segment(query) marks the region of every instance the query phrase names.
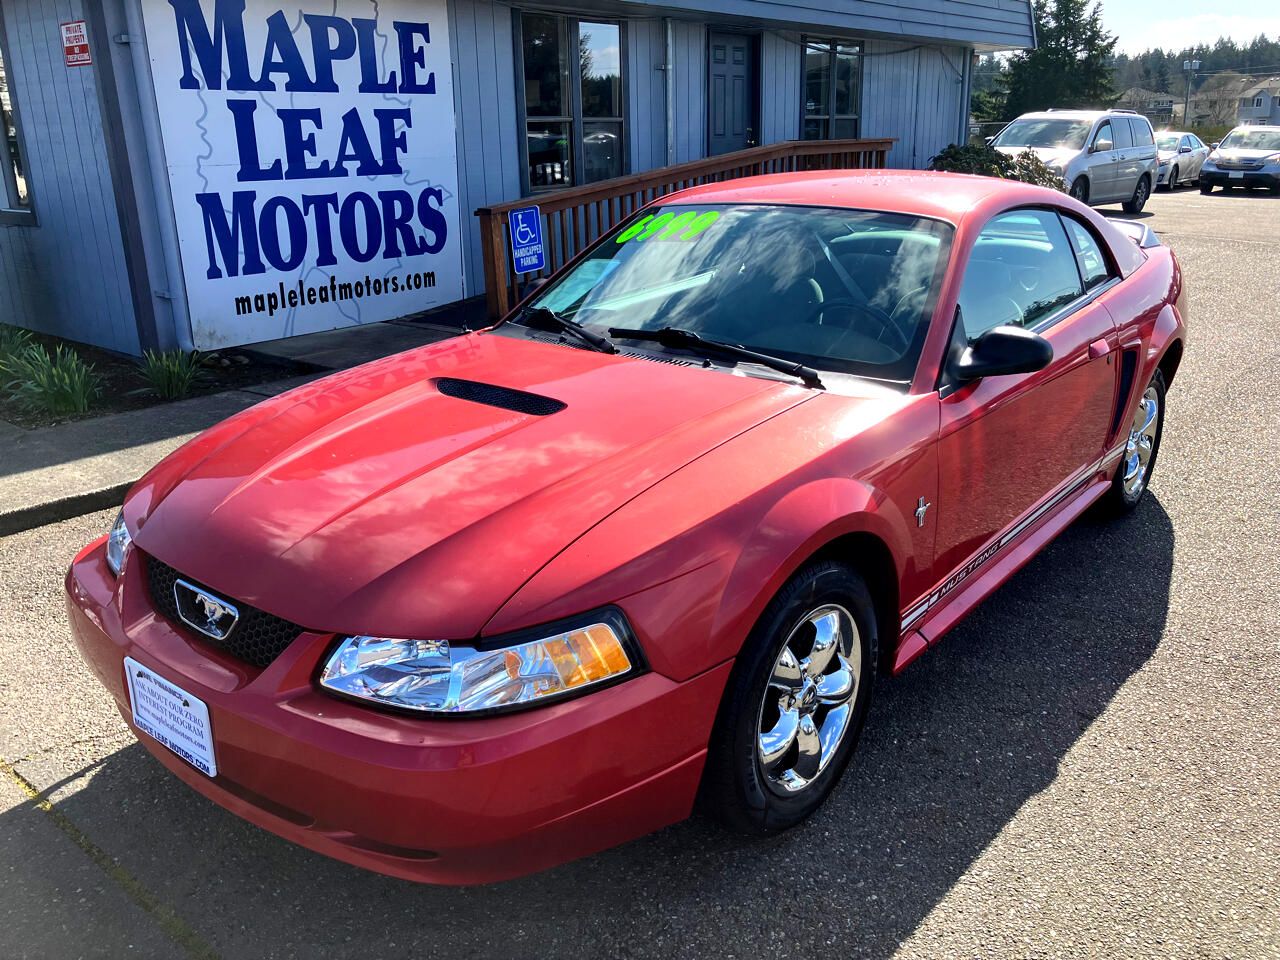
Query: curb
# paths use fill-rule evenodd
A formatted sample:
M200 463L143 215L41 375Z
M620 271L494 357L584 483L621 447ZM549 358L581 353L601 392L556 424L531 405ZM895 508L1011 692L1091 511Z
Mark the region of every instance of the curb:
M136 479L103 488L11 511L0 512L0 536L6 536L120 505L126 493L136 483Z

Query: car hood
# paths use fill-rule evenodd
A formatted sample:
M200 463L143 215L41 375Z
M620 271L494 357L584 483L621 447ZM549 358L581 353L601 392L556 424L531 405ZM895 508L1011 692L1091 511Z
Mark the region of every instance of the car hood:
M273 399L212 429L160 463L130 494L125 511L138 548L227 596L318 631L438 638L474 637L499 606L558 552L629 499L720 443L813 395L811 391L786 383L582 350L488 333L463 336L347 371ZM523 412L499 405L522 399L495 392L492 387L538 394L553 411ZM458 380L483 385L471 400L454 395Z
M1056 165L1060 167L1065 167L1079 155L1080 151L1059 147L1037 148L1001 146L994 148L1005 155L1016 156L1029 150L1039 159L1047 165Z
M1218 149L1212 155L1213 162L1232 161L1243 161L1258 160L1277 155L1280 151L1273 149L1232 149L1226 150Z

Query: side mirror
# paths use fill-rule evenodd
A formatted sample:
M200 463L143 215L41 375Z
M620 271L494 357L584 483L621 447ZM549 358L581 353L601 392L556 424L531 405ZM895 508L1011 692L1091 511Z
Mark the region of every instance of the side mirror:
M1102 138L1095 141L1091 149L1090 153L1103 152L1107 152L1113 150L1113 140Z
M1179 151L1180 154L1186 154L1192 152L1192 148L1188 145L1181 145Z
M1212 142L1210 145L1210 149L1215 150L1219 147L1220 143L1221 142Z
M1001 325L986 331L964 349L952 366L956 380L971 381L986 377L1034 372L1045 368L1053 358L1052 345L1044 338L1026 329L1010 325Z

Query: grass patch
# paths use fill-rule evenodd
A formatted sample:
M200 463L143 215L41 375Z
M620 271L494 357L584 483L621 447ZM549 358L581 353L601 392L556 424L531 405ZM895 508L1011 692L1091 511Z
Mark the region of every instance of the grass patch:
M85 362L75 351L58 344L52 354L39 344L29 343L10 355L0 354L0 372L6 381L10 397L21 406L55 415L86 413L101 393L101 382L92 365Z
M155 351L147 350L141 363L141 371L151 391L163 400L183 399L189 395L201 371L202 359L197 351L185 352L177 350L169 351Z

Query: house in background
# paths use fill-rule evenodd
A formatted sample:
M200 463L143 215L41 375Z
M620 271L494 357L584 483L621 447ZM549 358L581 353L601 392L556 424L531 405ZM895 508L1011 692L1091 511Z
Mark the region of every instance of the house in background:
M1132 110L1147 117L1155 128L1167 127L1172 123L1174 112L1174 98L1169 94L1150 90L1140 87L1133 87L1124 91L1115 105L1116 108Z
M919 169L945 145L966 138L971 66L976 53L1029 48L1035 41L1029 0L675 0L661 5L627 0L0 0L0 132L0 320L131 354L153 347L210 349L407 315L482 293L485 272L475 209L727 152L794 139L894 138L888 165Z
M1265 124L1280 125L1280 76L1275 76L1255 83L1243 91L1240 98L1237 119L1240 124L1254 125Z

